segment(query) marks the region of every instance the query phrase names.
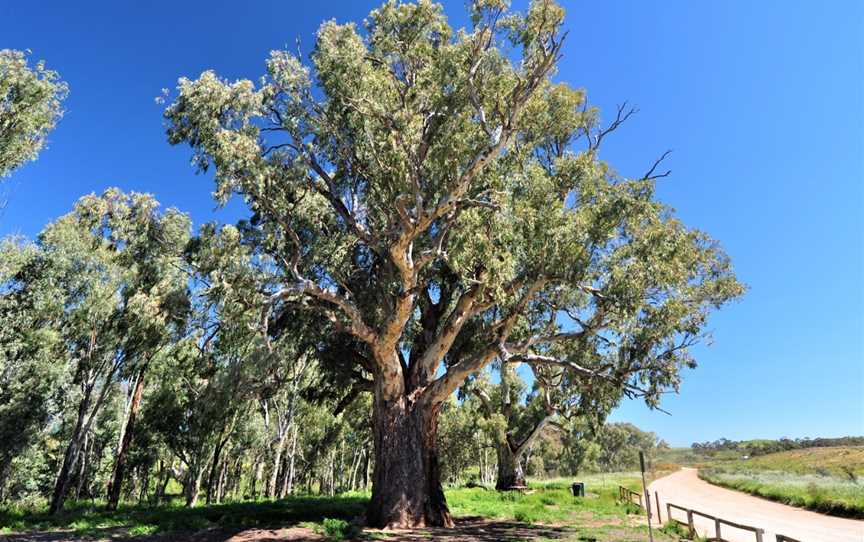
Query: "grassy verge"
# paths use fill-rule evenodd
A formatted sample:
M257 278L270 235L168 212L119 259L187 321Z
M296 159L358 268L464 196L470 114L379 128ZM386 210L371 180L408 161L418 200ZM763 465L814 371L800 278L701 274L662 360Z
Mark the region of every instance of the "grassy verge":
M701 478L711 483L790 505L804 508L822 513L844 517L864 519L864 485L839 479L814 475L790 474L782 471L740 472L731 472L723 469L709 468L698 472Z
M751 459L719 462L699 470L700 477L709 482L725 487L746 492L761 497L823 513L845 517L864 519L864 448L812 448L765 455Z

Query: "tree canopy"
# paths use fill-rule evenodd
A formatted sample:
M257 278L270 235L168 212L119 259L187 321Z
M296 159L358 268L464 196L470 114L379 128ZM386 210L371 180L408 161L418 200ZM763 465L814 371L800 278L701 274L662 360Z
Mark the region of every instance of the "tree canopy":
M48 133L53 129L62 114L62 102L68 93L68 87L55 71L47 69L42 61L29 66L26 52L4 49L0 53L0 178L6 176L26 162L35 159L46 143Z
M320 27L309 65L290 51L273 51L259 85L249 80L225 81L209 70L196 79L180 79L176 98L166 111L169 142L190 144L198 168L214 171L218 202L239 193L251 208L257 248L275 270L279 282L269 289L262 326L297 308L325 316L335 336L354 345L341 362L374 388L377 458L371 522L392 525L450 523L445 504L437 501L437 451L400 435L419 423L433 433L436 409L471 375L496 359L545 367L570 395L598 387L642 396L654 406L664 390L679 386L679 368L694 364L688 348L701 338L708 313L742 292L724 252L704 233L684 227L654 196L656 162L643 177L624 178L599 157L601 142L631 114L625 108L605 127L584 92L551 80L563 44L563 9L550 0L537 0L522 14L509 12L503 2L481 1L471 3L472 29L456 31L448 25L440 4L388 2L368 15L362 30L352 23L326 22ZM405 458L383 458L379 451L393 448L422 456L423 473L405 472ZM393 506L408 493L409 506ZM420 473L423 487L410 487Z

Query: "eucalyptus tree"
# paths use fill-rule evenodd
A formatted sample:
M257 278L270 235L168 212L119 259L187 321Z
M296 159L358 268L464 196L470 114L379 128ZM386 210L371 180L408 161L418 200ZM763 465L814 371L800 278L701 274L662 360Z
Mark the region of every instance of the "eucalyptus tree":
M239 193L251 209L259 248L275 263L279 284L271 289L262 321L276 320L283 311L317 314L334 340L348 346L342 362L373 395L375 463L368 523L378 526L453 525L441 486L436 436L439 408L469 376L497 359L563 368L589 386L606 381L640 388L651 400L678 381L678 367L691 362L686 346L700 335L708 312L741 292L725 255L707 235L685 228L653 195L656 165L645 175L625 179L599 158L600 143L629 116L625 108L605 128L581 91L550 80L563 51L563 10L550 0L534 0L524 14L509 12L503 0L482 0L470 3L472 29L454 31L447 23L441 6L428 1L385 4L368 15L363 33L353 24L323 23L308 66L288 51L272 52L260 85L247 80L228 82L209 70L196 79L180 79L177 96L165 111L169 143L188 143L200 170L214 170L218 202Z
M583 374L557 364L542 363L528 364L524 368L530 371L532 386L529 391L517 368L521 363L498 363L492 365L498 374L497 383L493 384L486 374L468 381L462 391L476 396L482 404L482 414L489 420L488 431L495 441L497 461L496 489L505 490L524 487L526 483L525 472L526 457L539 437L549 428L565 434L565 438L585 440L581 443L570 441L568 446L580 449L570 456L570 464L578 468L602 428L608 413L624 398L646 397L650 407L656 407L657 394L639 389L624 379L606 379L600 382L593 382ZM571 359L579 355L578 350L570 350ZM626 372L638 373L640 369L626 368Z
M187 506L195 506L206 475L208 503L220 500L220 484L227 461L225 454L241 423L249 418L248 411L261 405L265 432L274 428L277 436L271 472L266 488L268 497L276 495L276 480L296 409L300 385L311 366L303 334L293 334L295 322L278 325L280 332L266 333L267 325L262 326L262 310L268 298L262 293L272 286L272 264L268 256L257 253L254 241L247 238L251 231L248 224L218 227L207 223L188 245L186 256L193 292L187 335L174 344L170 361L161 368L159 388L154 392L147 410L148 426L158 431L169 447L186 465L184 488ZM240 434L238 438L244 440L251 435Z
M499 375L498 383L494 385L479 379L472 381L465 387L480 400L482 407L481 413L487 420L487 430L492 437L495 445L497 464L496 490L506 490L523 487L526 485L524 460L527 453L546 428L552 423L556 423L557 412L552 404L548 393L541 389L539 393L526 396L525 384L510 364L498 363L496 367Z
M34 160L45 144L47 136L62 115L62 103L68 92L68 86L62 81L57 73L46 68L44 62L38 62L32 67L28 65L27 53L3 48L0 52L0 177L4 177L27 161Z
M45 228L34 245L27 247L15 273L9 277L0 302L4 319L22 334L3 348L9 364L46 364L37 360L51 359L56 366L45 375L61 370L70 370L71 385L62 391L76 406L75 421L55 485L50 507L52 514L61 510L82 451L82 445L125 368L150 355L164 342L161 329L170 323L179 303L182 308L185 285L169 268L168 261L179 256L188 236L189 220L172 209L160 215L157 202L149 195L124 193L110 188L101 196L92 195L79 199L73 210Z
M50 263L41 247L22 239L8 238L0 241L0 493L5 494L6 483L11 472L14 459L23 453L39 434L51 416L63 409L63 394L59 392L64 386L67 376L63 361L65 353L63 338L57 327L63 316L63 276Z

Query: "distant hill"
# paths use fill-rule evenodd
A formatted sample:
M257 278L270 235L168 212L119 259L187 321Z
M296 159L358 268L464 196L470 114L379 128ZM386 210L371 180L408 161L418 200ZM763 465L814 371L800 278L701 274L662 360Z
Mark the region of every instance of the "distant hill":
M691 445L693 452L710 456L718 452L730 451L752 457L786 451L813 448L842 447L859 447L864 446L864 436L846 436L834 438L809 438L793 439L783 438L778 440L762 439L735 441L723 438L715 441L698 442Z

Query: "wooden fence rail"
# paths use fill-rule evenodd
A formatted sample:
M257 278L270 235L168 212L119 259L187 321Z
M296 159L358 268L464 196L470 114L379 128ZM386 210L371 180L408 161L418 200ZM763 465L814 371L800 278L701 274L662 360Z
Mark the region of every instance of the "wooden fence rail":
M800 541L781 534L776 534L776 542L800 542Z
M694 516L699 516L713 521L715 526L715 536L712 540L723 541L721 526L724 525L735 528L752 532L754 533L756 542L763 542L764 533L763 529L737 523L695 510L690 509L667 502L667 516L669 520L687 526L690 534L692 536L697 534L694 521ZM686 522L672 516L672 509L680 510L687 514L687 518ZM799 542L781 535L777 535L777 542Z
M643 497L640 493L619 485L619 493L618 500L621 502L627 502L638 505L641 508L645 508L643 501ZM634 496L639 501L637 502L634 501Z

